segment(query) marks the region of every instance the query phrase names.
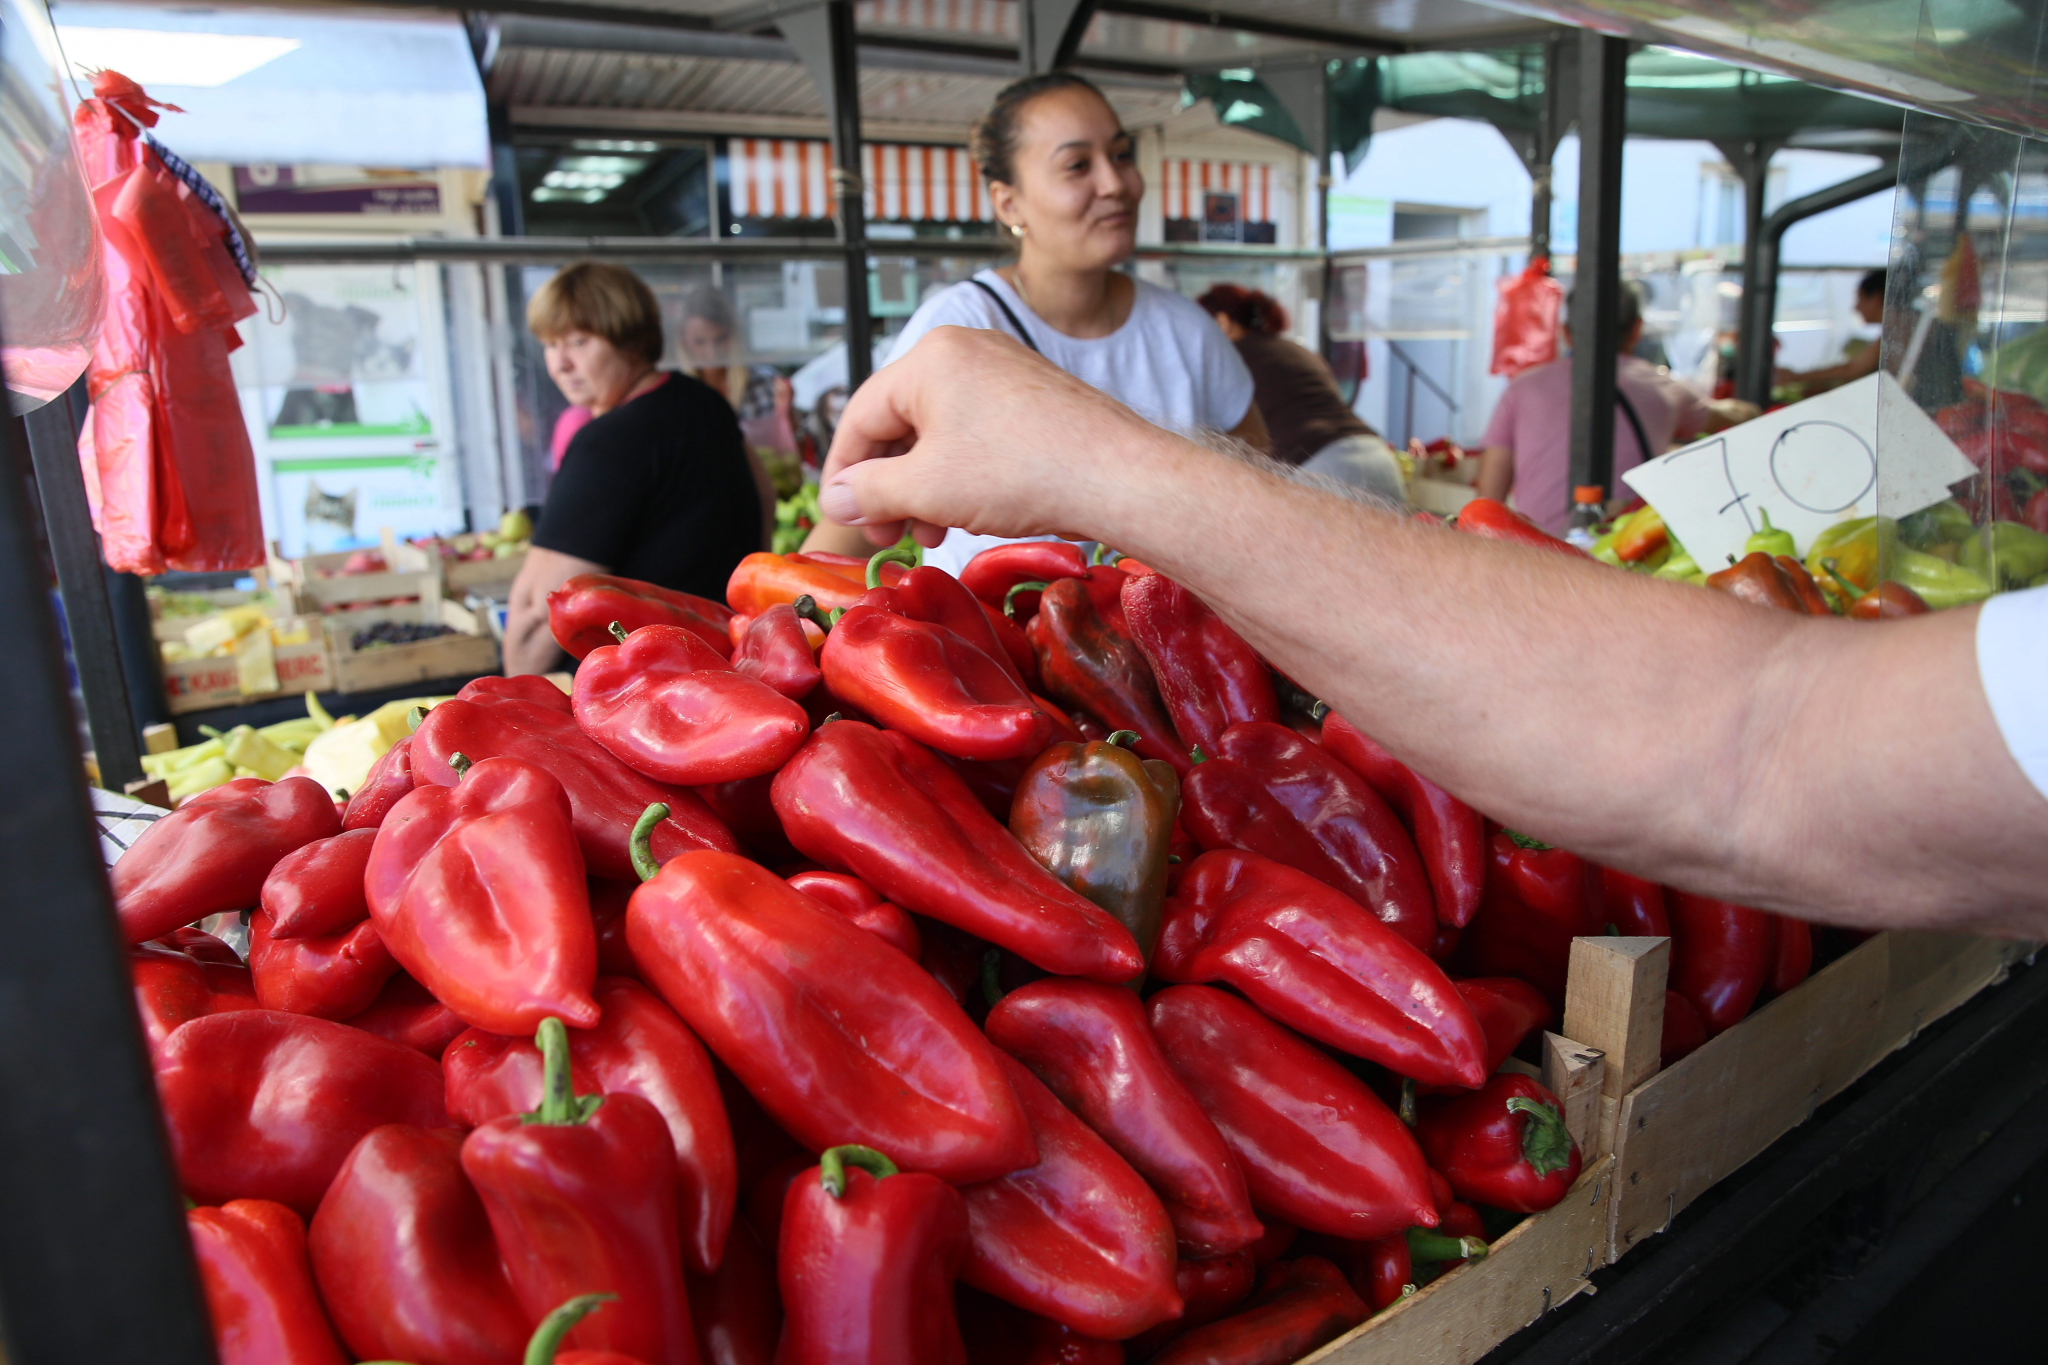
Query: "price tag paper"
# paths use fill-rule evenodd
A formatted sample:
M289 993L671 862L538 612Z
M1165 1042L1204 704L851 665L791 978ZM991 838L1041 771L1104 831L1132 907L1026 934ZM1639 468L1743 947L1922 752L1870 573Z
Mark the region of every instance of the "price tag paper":
M1840 521L1873 515L1902 516L1947 499L1950 485L1973 475L1977 470L1889 374L1879 373L1695 442L1624 473L1622 479L1661 514L1670 531L1709 573L1740 557L1747 537L1763 527L1760 513L1767 510L1773 526L1791 532L1802 554L1822 530Z

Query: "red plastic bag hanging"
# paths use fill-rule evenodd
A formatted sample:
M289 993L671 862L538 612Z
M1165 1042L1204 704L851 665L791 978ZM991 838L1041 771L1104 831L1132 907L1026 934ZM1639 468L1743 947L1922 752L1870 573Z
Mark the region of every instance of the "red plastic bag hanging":
M1489 374L1505 374L1511 378L1532 367L1554 360L1557 355L1557 335L1564 290L1550 275L1548 258L1536 255L1520 273L1497 282L1498 296L1494 315L1493 348Z

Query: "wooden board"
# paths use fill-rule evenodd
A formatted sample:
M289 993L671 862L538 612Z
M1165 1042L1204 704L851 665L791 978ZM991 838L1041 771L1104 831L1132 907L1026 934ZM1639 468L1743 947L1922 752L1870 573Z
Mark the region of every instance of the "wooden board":
M1608 1252L1614 1260L1663 1227L1704 1191L1743 1165L1925 1027L2004 975L2011 962L2033 949L2031 944L1947 934L1887 932L1862 944L1811 979L1624 1096L1618 1105L1613 1142L1617 1163Z
M1508 1336L1589 1286L1586 1277L1605 1262L1607 1210L1612 1184L1613 1159L1605 1157L1584 1172L1563 1201L1553 1209L1526 1219L1492 1245L1487 1260L1458 1268L1301 1361L1301 1365L1472 1365Z

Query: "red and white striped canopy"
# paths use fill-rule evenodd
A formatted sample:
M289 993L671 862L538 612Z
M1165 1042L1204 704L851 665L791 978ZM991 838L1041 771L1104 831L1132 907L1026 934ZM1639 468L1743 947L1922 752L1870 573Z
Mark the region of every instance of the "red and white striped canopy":
M1244 222L1265 223L1274 222L1273 168L1270 164L1164 158L1162 165L1162 215L1167 220L1203 218L1203 192L1212 190L1236 192L1240 197L1240 215Z
M994 218L985 189L964 148L883 143L861 146L866 216L877 221L986 221ZM729 145L729 189L733 214L743 218L827 218L832 213L829 144L818 140L733 138Z

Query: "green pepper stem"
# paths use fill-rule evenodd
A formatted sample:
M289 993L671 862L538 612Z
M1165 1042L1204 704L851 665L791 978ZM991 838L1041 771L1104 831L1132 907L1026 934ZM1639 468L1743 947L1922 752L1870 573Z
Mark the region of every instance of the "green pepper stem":
M1823 570L1835 581L1846 594L1853 598L1861 597L1866 591L1844 576L1839 570L1837 562L1834 558L1825 558L1821 561Z
M628 633L619 621L615 620L610 622L607 628L609 632L619 644L627 643Z
M1453 1237L1428 1229L1413 1226L1407 1230L1406 1237L1412 1261L1428 1263L1462 1259L1475 1261L1484 1259L1488 1252L1488 1245L1477 1237Z
M1403 1078L1398 1100L1397 1115L1406 1127L1414 1128L1419 1120L1416 1082L1411 1078Z
M426 717L430 708L417 705L410 709L407 715L408 732L416 732Z
M211 739L218 739L223 737L224 733L219 728L205 724L200 724L197 728L199 733Z
M553 1365L561 1341L586 1315L608 1303L616 1301L619 1296L609 1293L594 1293L575 1296L550 1312L541 1322L530 1339L523 1357L523 1365Z
M1106 738L1104 742L1115 746L1128 748L1134 746L1140 737L1136 731L1125 729L1111 732Z
M448 761L449 766L455 773L458 781L468 772L473 765L473 761L458 750L450 754Z
M913 568L918 567L922 560L921 552L913 546L906 546L900 543L876 552L869 560L866 571L866 585L870 590L881 586L881 568L885 563L894 562L901 563Z
M654 828L670 815L669 807L665 803L657 802L649 805L635 823L629 838L629 854L634 868L643 883L652 879L659 873L660 865L654 859L651 848L651 835Z
M981 965L980 984L986 1005L991 1009L1001 1003L1005 993L1000 982L1001 950L990 948L984 952Z
M1551 851L1555 846L1519 832L1511 830L1503 831L1518 848L1534 851Z
M1119 558L1123 557L1117 552L1113 551L1105 544L1097 542L1089 560L1090 566L1101 566L1111 562L1109 558L1110 554L1118 554Z
M521 1116L523 1123L553 1126L571 1126L585 1122L603 1103L603 1095L577 1096L574 1092L570 1052L566 1028L559 1017L549 1016L540 1022L535 1041L543 1060L543 1095L539 1109Z
M1209 756L1204 753L1200 746L1196 745L1190 749L1190 759L1193 764L1200 764L1211 760Z
M809 594L803 594L794 599L791 605L797 616L801 619L810 621L824 631L829 631L834 623L833 617L820 607L815 598Z
M1005 592L1003 607L1003 613L1006 619L1014 622L1016 618L1015 599L1019 593L1030 591L1044 592L1049 584L1041 580L1019 582Z
M1523 1155L1538 1177L1568 1167L1574 1144L1557 1106L1522 1096L1515 1096L1506 1101L1509 1114L1520 1113L1530 1116L1523 1135Z
M843 1198L847 1184L845 1168L850 1166L865 1170L879 1180L899 1174L899 1168L884 1154L870 1147L856 1144L846 1144L827 1149L820 1157L821 1184L834 1199Z
M345 787L340 787L335 790L335 798L345 802L351 799L351 794L349 789Z

